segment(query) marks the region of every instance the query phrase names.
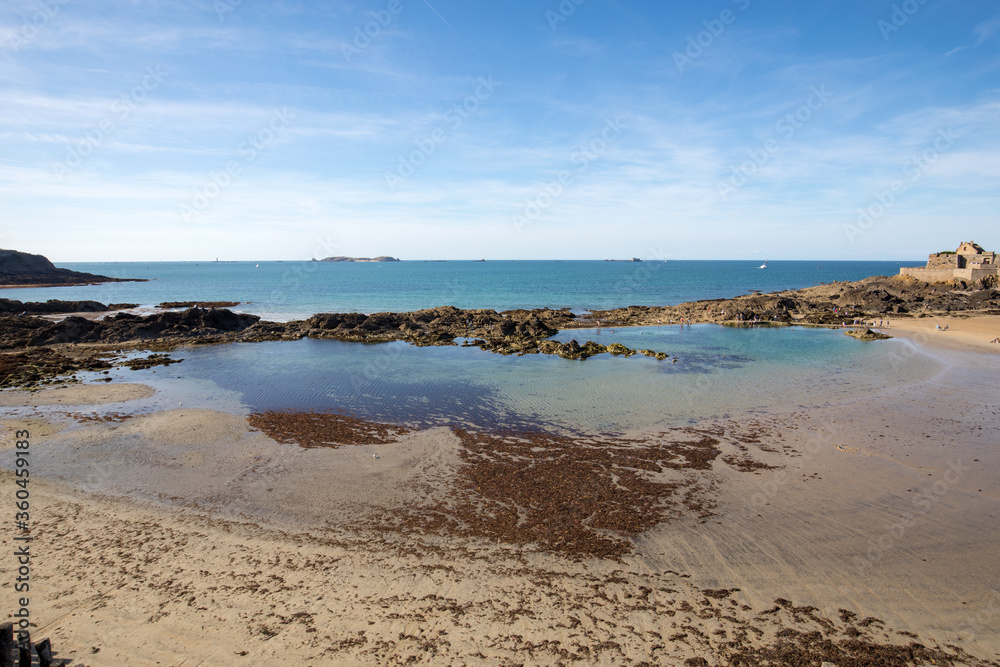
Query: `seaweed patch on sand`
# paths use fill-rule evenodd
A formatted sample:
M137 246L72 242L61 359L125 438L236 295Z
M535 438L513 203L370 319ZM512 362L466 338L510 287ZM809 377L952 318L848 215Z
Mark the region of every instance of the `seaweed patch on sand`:
M368 421L362 419L331 413L319 413L269 410L248 415L248 423L254 428L261 430L274 440L284 444L297 444L305 448L325 447L334 448L344 445L376 445L391 444L398 441L398 437L409 433L411 429L402 426Z
M461 444L459 466L444 500L427 505L402 508L378 517L374 522L407 533L447 534L524 545L577 558L591 557L617 559L634 550L630 539L660 524L685 516L703 521L713 516L717 466L726 466L730 457L722 457L724 447L741 447L741 457L729 466L739 473L772 467L750 458L750 451L740 445L744 434L726 434L724 427L684 428L643 438L556 435L542 432L484 433L453 429Z
M373 512L363 528L409 535L448 535L523 545L576 558L619 558L635 550L631 539L663 523L684 517L703 522L714 515L716 488L722 472L745 474L780 467L760 458L778 452L760 440L771 435L773 425L756 422L749 424L730 423L680 428L636 438L606 434L559 434L538 430L476 431L452 427L458 446L458 465L433 484L437 493L420 492L421 502ZM413 428L337 414L272 410L250 414L247 422L279 443L300 445L305 448L395 444ZM426 486L427 480L414 481Z

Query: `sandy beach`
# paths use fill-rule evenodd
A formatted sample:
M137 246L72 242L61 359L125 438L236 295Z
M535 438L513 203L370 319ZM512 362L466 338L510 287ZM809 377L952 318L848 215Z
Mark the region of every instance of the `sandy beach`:
M914 386L815 410L741 418L675 433L637 434L593 446L613 449L616 460L577 459L556 440L507 454L548 472L526 478L537 486L490 484L509 461L498 454L477 469L476 439L442 428L388 434L383 443L304 448L276 441L238 415L185 407L133 416L129 401L149 394L141 385L90 385L0 393L0 405L20 411L0 422L9 455L14 428L32 431L32 635L51 638L57 655L75 665L300 664L768 664L864 664L857 656L879 656L889 664L994 664L1000 657L1000 496L996 378L1000 360L982 340L996 322L950 318L944 333L929 319L891 325L946 362L944 373ZM594 486L627 484L604 503L619 513L601 520L626 532L593 529L594 517L567 515L563 538L545 534L526 497L561 491L558 466ZM591 548L607 536L620 554L595 557ZM506 503L515 507L515 525L500 525ZM653 510L660 512L629 535L627 527ZM658 448L675 463L648 465ZM3 532L3 550L13 551L12 531ZM566 500L572 510L587 498Z
M934 343L940 346L955 347L1000 353L1000 343L991 343L995 339L1000 338L1000 316L979 316L973 317L951 316L933 316L919 318L895 319L890 322L892 332L888 329L879 329L886 333L905 332L926 343Z

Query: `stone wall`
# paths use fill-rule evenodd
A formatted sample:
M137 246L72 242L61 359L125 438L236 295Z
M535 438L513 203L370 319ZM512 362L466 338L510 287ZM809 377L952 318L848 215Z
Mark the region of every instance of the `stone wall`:
M954 253L935 253L929 255L927 266L928 269L949 268L953 269L958 267L958 255Z
M955 273L961 270L952 268L901 267L900 271L900 275L910 277L927 282L951 282L955 277Z
M997 267L991 266L988 268L970 268L955 273L962 273L962 276L955 276L958 278L971 282L977 281L990 276L998 275ZM965 274L968 274L967 278Z
M964 280L972 283L988 276L998 275L998 269L995 265L988 268L966 268L962 269L948 268L901 267L900 275L928 282L950 282L956 280Z

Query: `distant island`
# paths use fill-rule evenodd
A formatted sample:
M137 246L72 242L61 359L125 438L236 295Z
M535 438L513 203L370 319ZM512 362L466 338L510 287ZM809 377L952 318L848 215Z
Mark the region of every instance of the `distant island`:
M625 262L636 263L645 261L637 257L633 257L633 258L629 260L607 259L604 261L609 262Z
M146 279L130 279L116 278L55 267L45 256L7 249L0 249L0 287L32 287L85 285L109 282L146 281Z
M334 256L336 257L329 257L318 260L314 258L310 261L318 262L399 262L400 259L388 256L380 256L372 258L358 257Z

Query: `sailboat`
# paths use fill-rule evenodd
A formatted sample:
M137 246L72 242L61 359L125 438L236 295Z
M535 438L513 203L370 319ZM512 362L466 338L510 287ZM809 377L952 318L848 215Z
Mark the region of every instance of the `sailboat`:
M767 268L768 260L765 260L764 264L763 264L757 268L761 269L765 269Z

